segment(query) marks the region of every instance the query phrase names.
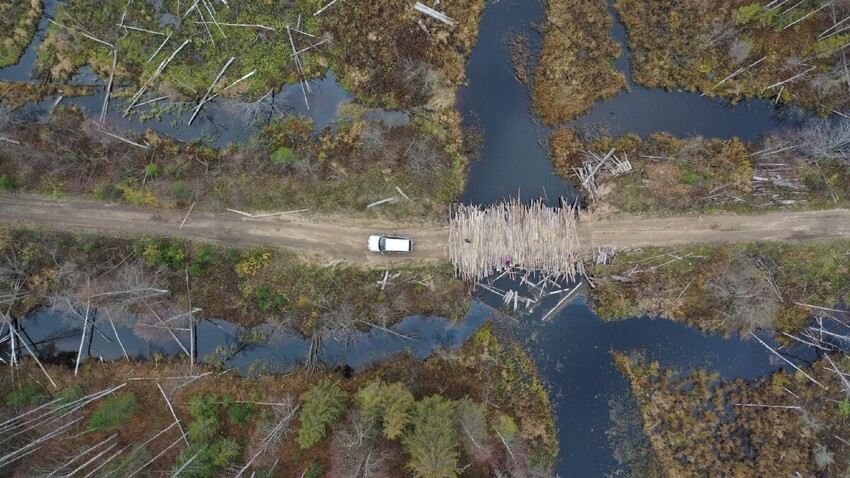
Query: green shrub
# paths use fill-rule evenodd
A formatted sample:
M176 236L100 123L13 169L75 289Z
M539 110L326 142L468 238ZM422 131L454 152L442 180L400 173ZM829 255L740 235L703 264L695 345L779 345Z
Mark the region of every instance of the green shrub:
M203 444L208 443L216 437L220 429L220 423L217 417L202 417L193 419L186 434L191 442L197 444Z
M37 383L30 383L14 390L7 395L5 399L5 404L10 407L17 407L29 404L37 404L46 402L50 396L49 394L41 384Z
M218 398L215 394L201 393L197 393L190 398L190 412L194 418L217 418L219 410Z
M182 268L186 261L186 254L184 249L180 244L166 240L155 240L145 243L143 248L142 253L148 263L152 265L154 264L175 269Z
M183 202L187 202L193 198L194 194L185 181L181 180L175 180L171 185L171 189L172 193L177 201Z
M74 401L83 397L85 394L82 388L79 385L75 384L67 387L58 393L58 398L61 399L59 403L66 404Z
M403 437L402 442L407 452L410 456L408 467L415 477L420 478L438 477L443 478L454 478L459 474L458 465L458 439L454 420L455 408L454 403L438 395L434 395L425 398L416 403L413 415L413 422L414 428Z
M500 438L509 443L513 439L518 429L518 427L513 419L506 415L499 415L493 424L492 427L495 433L500 436Z
M270 159L271 163L277 166L290 166L294 164L297 158L291 148L284 146L281 147L272 154Z
M260 287L253 292L256 299L258 308L265 311L269 310L274 306L281 306L285 304L287 300L286 294L278 293L273 294L266 288Z
M850 399L845 399L844 401L838 402L838 407L841 414L846 417L850 417Z
M199 275L208 268L219 263L219 258L216 256L214 247L210 245L202 245L194 256L193 261L189 268L190 275Z
M320 478L324 476L325 472L325 467L322 463L311 462L308 466L306 470L303 474L304 478Z
M745 25L760 17L762 17L768 13L768 9L759 3L753 3L753 4L742 6L732 11L732 18L736 25Z
M17 181L13 176L2 175L0 178L0 188L7 191L12 191L18 188Z
M134 393L128 392L110 398L97 409L93 412L88 421L88 426L89 430L101 430L119 427L132 417L138 405L136 397Z
M157 177L160 173L161 171L159 166L154 163L151 163L145 167L145 173L149 178L153 178Z
M248 403L233 403L228 409L228 416L231 422L241 426L247 425L253 417L255 411L253 405Z
M378 380L369 383L357 392L356 401L360 409L371 419L380 420L385 438L394 439L399 437L410 422L411 412L414 402L414 398L410 391L401 383L386 384Z
M297 440L302 449L309 449L324 438L328 428L336 423L343 415L347 407L347 394L335 383L323 378L319 383L315 385L301 396L303 403L300 417L301 421L301 426Z
M682 175L680 180L683 184L688 185L695 185L699 180L699 176L695 172L691 171L685 171Z

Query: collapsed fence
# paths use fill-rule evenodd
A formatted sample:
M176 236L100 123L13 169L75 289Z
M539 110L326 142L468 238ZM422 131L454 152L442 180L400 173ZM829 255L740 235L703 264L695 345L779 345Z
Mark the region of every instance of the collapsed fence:
M457 205L453 210L449 228L448 255L459 277L468 281L478 281L498 271L504 271L516 267L572 281L585 274L576 227L577 221L577 208L566 204L562 199L560 208L547 207L541 199L523 205L517 198L484 208L479 206Z

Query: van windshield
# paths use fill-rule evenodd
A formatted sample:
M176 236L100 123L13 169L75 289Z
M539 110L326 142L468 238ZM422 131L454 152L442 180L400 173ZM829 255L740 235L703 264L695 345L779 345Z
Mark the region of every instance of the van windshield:
M379 249L380 251L384 251L386 248L386 238L384 237L380 237L379 242Z

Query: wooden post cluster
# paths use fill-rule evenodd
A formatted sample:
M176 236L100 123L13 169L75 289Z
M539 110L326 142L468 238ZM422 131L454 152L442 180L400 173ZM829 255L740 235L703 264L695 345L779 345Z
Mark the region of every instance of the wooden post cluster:
M498 271L503 271L516 267L572 281L585 274L576 228L577 218L577 208L567 205L556 208L547 207L541 199L526 205L515 199L483 208L479 206L459 205L453 211L449 229L448 254L460 278L470 281L478 281Z

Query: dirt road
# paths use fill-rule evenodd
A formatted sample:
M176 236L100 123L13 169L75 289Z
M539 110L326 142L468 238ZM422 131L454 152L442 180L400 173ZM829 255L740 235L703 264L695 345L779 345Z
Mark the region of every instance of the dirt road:
M366 244L369 234L384 233L407 235L415 238L413 259L439 260L447 256L444 251L447 238L447 229L430 228L420 225L413 228L387 224L379 221L358 224L344 218L337 218L328 222L318 222L293 214L287 216L251 219L231 212L213 213L194 211L190 214L183 228L179 228L186 212L178 213L76 200L51 200L33 196L3 194L0 198L0 219L4 223L49 225L56 229L160 235L182 237L194 240L232 245L270 245L294 250L315 261L328 261L338 259L373 265L411 259L410 255L383 255L366 252Z
M366 223L340 218L319 221L310 217L289 216L252 219L233 213L212 213L193 211L181 230L180 226L185 214L75 200L52 200L26 195L3 194L0 198L0 219L6 224L29 224L48 225L58 229L176 236L195 240L234 245L271 245L296 250L309 259L317 261L340 259L371 265L408 259L412 257L373 254L366 251L367 236L376 233L391 233L413 236L416 242L413 260L443 260L446 256L447 228L437 228L420 225L401 226L377 221ZM816 239L850 239L850 210L826 210L806 212L783 212L760 215L725 215L603 220L583 219L578 223L582 243L588 246L603 246L619 248L658 245L676 245L692 243L722 243L768 241L794 241Z

